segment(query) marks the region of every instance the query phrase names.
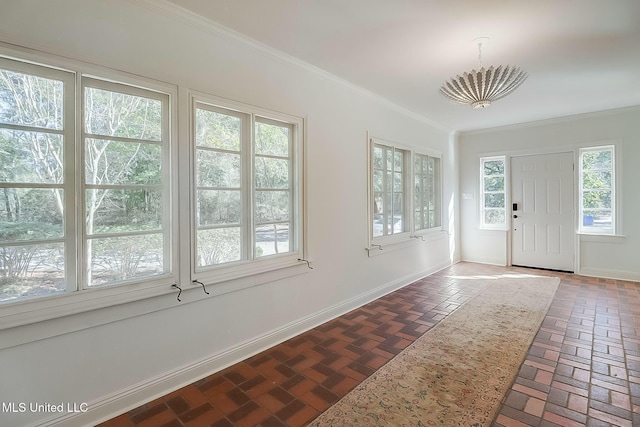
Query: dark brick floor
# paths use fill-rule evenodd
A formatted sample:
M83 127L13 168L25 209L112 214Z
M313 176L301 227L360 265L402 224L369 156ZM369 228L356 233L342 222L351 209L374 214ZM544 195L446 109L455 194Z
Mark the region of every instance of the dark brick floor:
M630 282L589 278L570 274L465 263L460 263L427 277L226 369L103 423L100 427L129 426L216 426L304 426L479 291L480 285L469 277L515 273L560 276L562 283L492 427L531 426L640 426L640 284Z

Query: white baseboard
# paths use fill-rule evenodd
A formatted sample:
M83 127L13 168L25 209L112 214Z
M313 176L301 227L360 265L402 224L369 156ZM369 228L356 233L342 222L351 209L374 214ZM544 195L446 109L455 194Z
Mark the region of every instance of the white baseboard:
M494 259L478 257L474 257L468 258L469 257L464 257L460 260L463 262L476 263L481 264L485 264L499 266L503 266L503 267L507 265L505 261L505 260Z
M167 372L92 402L88 403L87 411L61 415L37 422L30 427L56 426L79 427L98 424L194 382L274 346L311 329L405 286L413 282L450 266L452 262L447 261L421 272L405 276L326 309L285 325L255 338L239 344L222 352Z
M616 270L601 269L597 268L582 267L578 274L586 276L615 279L632 281L636 282L640 282L640 273Z
M613 279L624 280L636 282L640 282L640 273L617 270L613 270L594 268L583 267L575 274L586 276ZM500 266L505 266L506 264L492 260L475 258L473 259L466 258L461 260L463 262L467 262ZM455 265L456 261L453 262Z

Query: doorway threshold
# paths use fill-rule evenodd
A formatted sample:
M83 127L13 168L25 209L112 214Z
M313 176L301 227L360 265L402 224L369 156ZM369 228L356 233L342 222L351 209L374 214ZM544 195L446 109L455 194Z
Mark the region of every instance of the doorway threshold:
M558 269L547 268L541 267L535 267L522 265L518 265L512 264L512 267L518 267L532 269L542 270L546 271L559 272L574 274L574 271Z

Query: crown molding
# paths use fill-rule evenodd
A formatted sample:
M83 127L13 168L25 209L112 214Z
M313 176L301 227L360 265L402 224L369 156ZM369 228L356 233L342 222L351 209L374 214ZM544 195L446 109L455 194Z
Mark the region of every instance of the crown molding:
M206 18L166 0L128 0L131 2L193 27L194 26L207 33L237 41L262 52L322 77L349 89L357 92L397 112L442 131L449 132L451 129L426 117L399 105L380 95L318 67L247 36L210 19Z
M536 127L546 126L565 123L582 120L591 119L627 113L640 112L640 105L635 105L611 109L588 112L558 117L536 120L513 124L475 130L463 131L459 131L458 136L476 135Z

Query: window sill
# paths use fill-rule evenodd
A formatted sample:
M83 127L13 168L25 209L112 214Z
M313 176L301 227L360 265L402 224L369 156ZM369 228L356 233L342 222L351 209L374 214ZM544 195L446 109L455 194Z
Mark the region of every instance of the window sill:
M413 247L420 244L425 244L434 241L444 239L448 237L448 232L439 229L438 231L426 232L412 236L407 233L397 237L389 239L374 240L366 249L369 257L373 257L381 255L385 253L391 252L409 247Z
M500 227L492 228L479 226L478 229L482 231L499 231L504 232L508 231L508 228L506 227Z
M112 306L150 298L178 291L171 288L171 283L176 283L175 278L170 278L164 277L158 277L155 283L122 284L106 287L100 287L55 295L3 303L0 307L0 330L49 320Z
M624 243L626 237L625 235L609 234L603 234L581 233L577 233L580 238L580 242L586 242L609 243Z
M297 256L287 256L282 259L274 260L255 261L241 264L231 267L224 267L217 270L197 273L194 277L198 280L205 283L207 290L211 296L221 295L233 292L309 272L312 266L307 263Z
M115 322L159 311L256 286L309 272L306 262L297 261L293 264L258 274L247 275L212 284L205 283L208 294L204 293L201 285L191 283L179 285L182 289L180 296L181 301L177 301L179 290L171 286L175 281L167 281L167 278L159 279L158 283L137 289L109 288L90 290L77 293L11 303L0 306L0 350L11 347ZM46 326L41 322L46 321Z

